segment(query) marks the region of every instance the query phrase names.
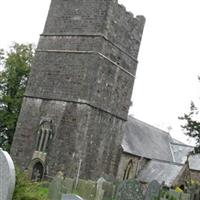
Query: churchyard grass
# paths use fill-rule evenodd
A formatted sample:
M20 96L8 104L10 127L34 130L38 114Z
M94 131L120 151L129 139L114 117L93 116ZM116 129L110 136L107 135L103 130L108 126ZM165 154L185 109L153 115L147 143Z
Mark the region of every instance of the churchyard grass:
M27 174L23 172L22 173L19 169L15 170L17 171L16 175L17 175L15 191L14 193L13 200L49 200L48 197L48 188L44 187L44 182L39 183L35 182L31 182L28 178Z

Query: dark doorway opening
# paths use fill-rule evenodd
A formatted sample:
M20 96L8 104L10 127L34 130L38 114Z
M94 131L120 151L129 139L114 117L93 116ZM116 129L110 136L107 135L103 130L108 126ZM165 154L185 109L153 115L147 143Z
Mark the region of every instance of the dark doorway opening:
M36 162L33 166L31 180L34 181L38 182L42 180L43 179L44 171L44 167L41 162Z

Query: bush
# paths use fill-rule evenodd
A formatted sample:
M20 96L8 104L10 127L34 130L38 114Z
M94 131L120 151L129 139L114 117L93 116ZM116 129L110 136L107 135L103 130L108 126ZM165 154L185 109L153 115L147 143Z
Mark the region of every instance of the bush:
M39 182L41 183L35 182L31 182L28 177L27 174L28 173L23 172L18 169L16 169L16 185L13 197L13 200L48 200L48 188L43 187L44 183L45 182Z

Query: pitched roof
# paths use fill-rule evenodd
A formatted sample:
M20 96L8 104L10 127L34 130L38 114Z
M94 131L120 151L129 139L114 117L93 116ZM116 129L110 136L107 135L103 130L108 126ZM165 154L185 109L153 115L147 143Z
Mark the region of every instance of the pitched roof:
M172 186L173 183L176 178L180 173L183 167L183 165L174 163L165 162L154 160L152 160L147 164L143 170L139 173L138 178L139 180L143 182L148 183L154 180L157 180L161 185L163 182L164 181L166 186Z
M188 154L192 151L193 151L194 148L191 146L186 145L178 143L170 143L171 147L173 153L174 161L175 162L184 164L186 162Z
M129 117L127 122L124 124L123 128L124 138L123 136L122 147L124 151L124 152L143 157L151 159L157 159L169 161L173 161L173 158L170 145L170 141L172 141L172 139L169 134L161 130L143 122L132 117Z
M123 151L130 154L139 156L150 159L155 159L162 161L167 161L169 166L169 163L175 163L184 164L187 158L187 155L192 151L194 147L184 144L174 139L166 132L158 128L152 126L146 123L134 118L129 115L128 120L123 127L123 132L124 136L121 146L122 144ZM200 171L200 155L196 155L194 156L190 156L189 161L189 165L190 169L196 170ZM149 166L149 171L151 165L153 168L153 165L155 162ZM158 166L158 160L156 163ZM166 175L168 172L166 170Z
M189 157L189 168L192 170L200 171L200 156L198 153L197 155L193 155Z

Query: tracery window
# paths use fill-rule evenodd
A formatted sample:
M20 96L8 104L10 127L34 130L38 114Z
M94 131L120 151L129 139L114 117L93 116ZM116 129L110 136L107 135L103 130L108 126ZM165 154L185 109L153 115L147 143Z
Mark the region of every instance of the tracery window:
M38 131L37 140L37 145L36 150L42 152L47 152L50 140L53 138L52 120L46 119L42 119L40 123L40 124Z

